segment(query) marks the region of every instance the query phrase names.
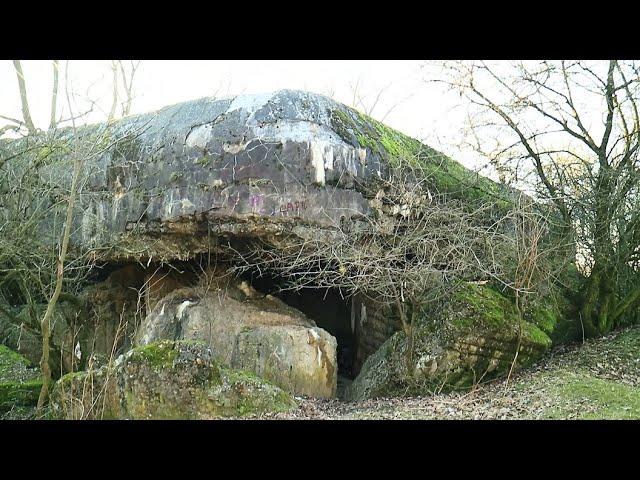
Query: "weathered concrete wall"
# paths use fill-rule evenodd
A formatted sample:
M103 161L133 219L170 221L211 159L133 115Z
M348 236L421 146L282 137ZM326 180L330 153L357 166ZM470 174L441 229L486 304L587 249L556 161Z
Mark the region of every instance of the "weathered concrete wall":
M209 247L205 240L209 233L224 235L270 236L290 231L303 236L306 231L334 227L342 220L369 214L369 206L356 185L380 173L382 167L378 154L348 143L332 129L331 112L344 107L324 97L303 92L282 91L267 95L247 95L225 100L202 99L168 107L155 113L128 118L114 125L107 134L116 143L86 167L91 178L84 189L82 210L76 242L93 247L115 246L109 254L110 258L186 258ZM123 234L129 234L128 241L122 241Z
M354 362L354 371L359 372L365 360L372 354L376 352L385 341L391 337L394 333L402 328L400 320L390 306L377 303L374 301L361 295L358 295L352 299L351 315L357 341L357 347Z
M84 171L73 245L92 248L107 260L186 259L210 249L221 236L259 236L275 244L284 235L315 236L338 225L370 214L371 210L365 193L375 179L384 174L388 165L402 156L418 155L432 168L434 187L476 195L478 191L496 189L495 184L464 169L461 165L424 145L326 97L306 92L284 90L270 94L241 96L219 100L204 98L167 107L153 113L129 117L110 125L102 124L80 128ZM29 138L16 142L0 142L0 153L16 152L23 148L44 157L59 156L42 174L61 184L70 182L73 152L70 146L71 130L55 132L54 138Z

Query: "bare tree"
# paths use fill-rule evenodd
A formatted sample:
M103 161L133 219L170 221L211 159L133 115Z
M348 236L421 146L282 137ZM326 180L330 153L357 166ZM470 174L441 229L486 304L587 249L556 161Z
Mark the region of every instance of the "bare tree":
M18 60L14 60L13 62L18 82L21 103L23 119L25 125L29 133L32 134L36 132L36 129L31 118L28 100L27 97L26 83L23 72L21 62Z
M388 84L381 88L371 95L365 95L361 92L362 88L361 80L359 77L356 82L350 84L351 96L351 106L361 111L368 116L377 118L380 122L384 122L387 117L400 105L408 100L415 93L410 93L405 97L398 101L396 101L385 111L379 115L377 114L378 108L383 103L381 103L392 84Z
M111 64L111 74L112 87L111 104L107 116L107 121L111 122L119 116L125 116L130 114L135 94L134 89L135 77L141 63L140 61L131 61L127 62L113 60ZM22 64L19 60L14 60L13 64L17 79L22 111L22 119L14 118L10 116L0 115L1 119L9 123L0 128L0 136L8 132L17 132L23 135L30 135L36 133L38 129L33 121L28 96L27 84ZM48 130L56 129L61 125L70 126L71 122L79 120L93 112L97 102L101 101L91 97L88 93L83 97L72 91L73 98L79 97L90 104L90 108L85 111L70 114L64 118L58 118L58 95L60 79L59 66L59 60L52 60L52 76L51 105L49 125Z
M55 129L57 126L57 102L59 79L59 60L52 60L53 72L53 82L51 102L51 111L49 129Z
M115 60L111 62L112 78L112 96L111 107L107 118L108 122L112 122L115 118L116 111L118 102L118 85L119 81L118 72L118 64Z
M140 61L130 61L128 66L126 68L122 61L119 61L120 71L125 93L125 99L122 105L122 116L126 116L130 114L133 99L135 98L133 90L134 80L136 72L140 64Z
M74 208L79 180L83 164L83 156L79 150L79 141L75 121L72 119L74 140L71 154L73 161L73 174L71 186L67 202L66 214L59 255L56 264L56 278L54 291L49 301L41 323L42 345L42 355L40 366L42 373L43 383L37 405L37 412L41 411L48 396L51 379L51 373L49 360L51 331L50 324L58 299L62 290L64 278L64 266L71 234ZM65 90L67 102L70 111L72 112L72 105L69 94L68 83L66 81ZM68 61L65 70L65 79L68 79Z
M13 118L0 115L0 119L2 119L11 122L11 124L6 125L2 127L0 127L0 137L6 132L11 131L15 131L15 132L19 131L22 126L23 126L23 122L19 120Z
M12 130L18 132L24 127L26 130L26 134L35 134L37 130L31 116L30 106L28 101L26 81L20 60L14 60L13 63L18 81L18 86L21 103L22 113L23 119L21 120L1 115L1 118L11 123L0 128L0 136L5 132ZM52 67L53 75L49 129L54 129L58 126L57 111L57 103L59 79L59 60L52 60Z
M562 253L565 246L557 242L549 241L549 231L551 223L548 214L544 213L544 208L536 204L533 199L523 194L518 194L515 199L512 210L509 215L512 220L511 234L507 236L505 240L510 243L510 247L502 249L502 253L513 258L501 260L508 266L505 277L509 280L508 291L513 297L515 308L519 317L518 328L518 334L515 352L506 380L507 385L514 369L519 355L523 332L521 327L526 320L526 314L531 311L534 303L543 301L540 297L544 294L548 296L554 285L558 283L558 275L567 266L568 260ZM545 303L553 304L553 299L545 298Z
M574 236L582 256L581 266L586 276L581 289L580 315L587 336L606 333L629 317L640 299L640 278L638 274L640 255L640 210L638 149L640 145L640 116L638 112L640 76L637 62L603 61L514 62L495 65L487 62L444 62L442 74L435 80L446 84L460 93L473 113L471 128L477 142L477 148L493 162L514 173L517 180L535 188L537 195L555 208L559 215L558 230L562 236Z
M112 73L112 84L113 88L111 108L108 117L108 121L112 121L115 117L117 105L120 99L119 85L120 81L122 85L123 98L120 103L121 107L121 116L125 116L129 115L134 97L133 87L135 75L140 65L140 61L129 61L128 64L120 60L114 60L111 65Z
M13 141L0 141L0 315L6 320L0 329L3 339L8 335L15 337L12 325L19 325L17 338L18 346L24 329L41 338L42 356L40 361L43 383L37 409L41 411L48 394L52 375L52 365L69 352L63 351L67 347L66 343L54 346L61 351L52 351L52 331L55 327L66 339L67 333L59 331L55 324L60 313L60 302L77 301L77 296L96 259L77 244L70 254L71 237L79 226L74 220L84 183L90 176L92 161L122 138L115 138L109 126L79 128L76 121L83 114L74 114L75 102L69 79L69 61L64 73L64 90L72 128L68 131L59 131L52 135L37 133L25 139ZM18 316L13 305L26 305L27 315ZM43 303L47 306L43 314L39 308ZM136 135L136 132L124 132L123 136ZM54 86L55 97L58 89Z

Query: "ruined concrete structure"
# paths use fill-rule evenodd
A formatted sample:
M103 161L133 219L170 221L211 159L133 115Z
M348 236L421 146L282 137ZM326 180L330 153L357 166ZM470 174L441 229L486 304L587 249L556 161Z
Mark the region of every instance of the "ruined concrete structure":
M211 248L212 236L259 236L270 238L290 233L297 235L317 235L319 230L335 227L339 222L369 213L369 206L357 185L382 172L380 155L342 137L336 130L335 121L341 115L355 115L344 107L324 97L301 92L282 91L267 95L245 95L225 100L202 99L165 108L158 112L124 119L110 129L107 136L116 143L86 168L92 177L85 190L92 192L78 221L82 227L75 242L91 247L112 246L108 259L188 259Z
M337 292L278 295L272 282L248 277L259 294L243 291L237 282L227 289L202 290L202 279L192 273L181 275L162 265L192 261L202 255L215 255L218 243L257 237L278 248L292 238L317 238L346 223L356 223L372 213L372 187L400 157L418 157L433 170L433 190L470 198L499 189L493 182L471 173L455 161L327 97L306 92L285 90L262 95L243 95L228 99L205 98L171 106L153 113L128 117L111 125L98 125L81 128L80 139L99 146L83 165L83 184L71 243L74 250L88 250L112 272L107 289L127 287L145 291L143 306L123 293L102 295L109 308L102 308L100 322L117 324L125 313L143 333L120 340L122 350L136 343L166 339L199 339L207 341L225 362L257 372L293 392L321 396L334 396L339 366L349 377L357 374L362 364L399 326L389 310L359 296L343 300ZM243 302L248 321L241 315L226 323L215 312L240 312L233 302ZM50 170L69 182L70 170L51 162ZM46 153L64 159L69 149L54 147ZM55 141L62 145L72 134L63 130ZM91 352L92 346L88 335L81 348ZM208 328L221 332L218 336L201 333ZM219 339L224 337L228 349L224 350ZM298 313L282 313L292 306Z

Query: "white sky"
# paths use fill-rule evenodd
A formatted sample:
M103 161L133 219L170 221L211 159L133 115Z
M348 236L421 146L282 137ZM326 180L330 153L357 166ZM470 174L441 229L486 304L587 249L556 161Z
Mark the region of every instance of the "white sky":
M457 95L444 92L441 86L424 81L423 61L242 61L142 61L137 73L134 86L135 96L131 114L156 110L164 106L206 96L230 96L241 93L258 93L288 88L306 90L332 96L337 100L353 106L353 88L357 84L366 105L370 108L379 92L384 90L372 115L390 126L440 149L471 167L473 163L470 156L458 151L454 145L462 138L458 129L464 112L452 108L460 101ZM86 119L91 122L105 121L110 104L111 94L111 61L79 61L69 61L69 74L72 91L82 96L98 101L98 106ZM46 129L49 123L52 80L51 61L22 61L31 113L36 127ZM22 118L16 77L11 60L0 61L0 115ZM61 60L61 90L59 94L59 109L66 104L62 81L65 63ZM83 111L82 102L78 100L77 109ZM6 122L0 119L0 126Z

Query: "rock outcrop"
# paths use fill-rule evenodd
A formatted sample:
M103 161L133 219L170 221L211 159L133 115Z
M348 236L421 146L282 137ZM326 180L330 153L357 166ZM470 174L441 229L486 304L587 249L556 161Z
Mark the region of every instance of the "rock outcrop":
M295 407L295 402L287 393L250 373L224 368L215 361L209 348L196 342L179 342L165 341L135 348L120 357L112 364L104 366L97 370L67 374L56 383L51 395L51 415L56 418L77 419L206 419L224 417L240 417L268 412L283 412Z
M174 291L159 301L140 326L137 335L137 343L143 345L160 340L198 340L208 343L216 359L233 368L251 371L271 381L291 393L316 397L331 397L335 395L337 382L336 339L299 311L289 306L274 296L261 294L252 288L248 283L229 278L209 277L210 281L193 288L182 288Z
M369 398L413 394L426 395L441 391L467 389L475 383L491 379L508 372L514 360L517 367L528 366L543 355L551 345L551 341L545 333L532 323L521 320L511 301L487 286L464 283L450 298L447 305L433 318L423 318L414 327L411 339L402 331L397 332L366 360L359 375L350 386L347 392L347 399L355 401Z

